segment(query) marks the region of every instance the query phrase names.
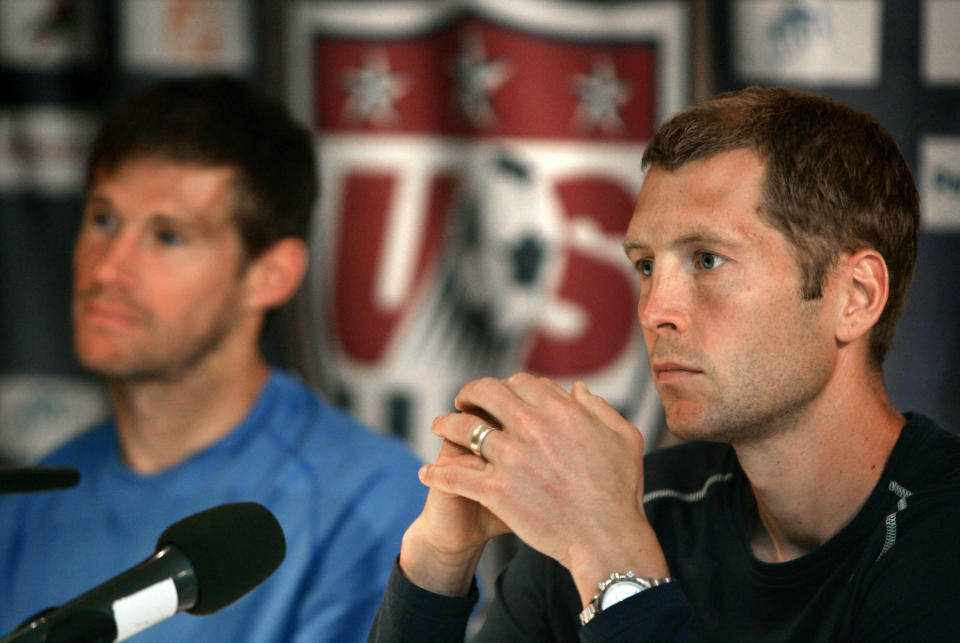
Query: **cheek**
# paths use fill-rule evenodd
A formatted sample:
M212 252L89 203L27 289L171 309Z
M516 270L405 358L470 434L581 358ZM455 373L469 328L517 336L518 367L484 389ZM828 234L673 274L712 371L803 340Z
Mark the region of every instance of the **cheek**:
M232 277L232 272L222 267L208 268L191 273L180 274L176 279L156 280L149 296L155 303L155 307L168 313L171 318L183 318L187 320L205 318L237 298L239 287L238 280Z
M748 286L736 292L713 291L702 295L700 317L703 322L699 329L705 350L719 367L726 364L733 368L754 372L771 368L797 340L795 336L798 331L795 306L789 306L769 293L753 292Z
M705 342L710 343L710 337L720 346L724 344L735 343L750 337L757 327L758 313L753 298L744 298L744 291L731 288L704 288L698 288L692 307L691 316L695 323L692 330ZM709 350L710 346L704 346Z
M79 241L76 246L72 257L73 273L73 281L76 288L89 282L98 258L98 254L92 243Z
M202 306L210 301L222 298L227 291L235 286L233 262L230 257L208 256L194 257L187 254L168 253L168 255L151 257L141 263L140 269L141 278L144 285L149 284L151 291L159 298L175 299L184 306Z
M725 274L716 273L702 279L695 281L695 289L696 301L707 310L713 313L723 313L730 314L761 307L769 302L769 293L765 296L754 292L754 287L742 273L734 268L730 268Z
M773 302L765 311L758 311L746 325L740 325L741 339L738 343L738 354L730 357L743 369L748 369L758 377L773 380L797 377L813 377L822 370L825 360L829 359L827 338L823 332L820 318L798 307L796 302Z

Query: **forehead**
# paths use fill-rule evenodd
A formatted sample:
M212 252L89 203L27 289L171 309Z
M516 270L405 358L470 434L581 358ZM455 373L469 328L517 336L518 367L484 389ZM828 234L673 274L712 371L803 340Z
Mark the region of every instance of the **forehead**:
M167 217L187 219L199 223L230 222L236 201L235 170L226 166L211 166L149 157L126 160L115 167L94 171L86 197L88 202L95 202L112 208L120 214L131 216L163 215Z
M764 165L758 155L749 149L725 152L703 159L692 161L672 171L657 167L650 168L639 195L635 211L626 235L625 246L629 250L634 247L652 247L688 238L722 240L730 244L749 245L760 242L770 235L781 235L769 223L763 213Z

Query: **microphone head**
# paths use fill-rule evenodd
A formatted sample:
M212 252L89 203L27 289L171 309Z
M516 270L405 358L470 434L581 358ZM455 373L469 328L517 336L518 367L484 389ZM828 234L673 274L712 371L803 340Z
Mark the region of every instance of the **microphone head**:
M80 475L78 470L69 467L49 466L30 466L22 467L1 465L0 470L0 493L15 493L52 490L71 487L79 483Z
M281 563L285 555L285 538L281 527L273 514L262 505L251 501L220 505L187 517L169 526L158 539L157 552L167 546L174 546L188 558L193 568L198 587L198 600L188 612L199 615L212 613L239 599L267 578Z

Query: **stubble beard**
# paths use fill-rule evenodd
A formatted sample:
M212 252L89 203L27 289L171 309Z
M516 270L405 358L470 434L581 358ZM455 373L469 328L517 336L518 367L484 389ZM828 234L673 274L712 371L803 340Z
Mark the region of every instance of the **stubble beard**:
M804 410L820 389L814 385L802 387L788 386L785 390L778 382L776 394L768 388L766 394L759 394L754 391L739 391L734 395L722 398L707 405L696 419L671 425L668 413L668 427L681 438L725 443L737 446L751 444L775 434L786 432L799 425Z
M166 352L160 352L160 346L147 347L141 346L134 347L127 356L114 359L97 360L85 357L78 347L76 351L81 364L90 371L104 377L108 384L132 384L156 382L178 382L199 369L221 349L239 321L239 310L236 295L232 292L213 317L201 334L191 336ZM153 318L145 313L144 324L149 328ZM164 340L160 338L157 343L162 344Z
M774 434L786 432L800 425L806 410L827 384L831 371L830 359L821 352L810 307L813 302L803 302L795 320L794 332L781 343L769 342L761 353L756 346L746 347L741 353L750 357L732 364L723 372L711 369L707 377L712 388L699 400L682 398L677 395L667 396L664 403L668 428L681 438L742 445L756 442ZM671 414L671 408L692 405L700 407L685 413L682 408Z

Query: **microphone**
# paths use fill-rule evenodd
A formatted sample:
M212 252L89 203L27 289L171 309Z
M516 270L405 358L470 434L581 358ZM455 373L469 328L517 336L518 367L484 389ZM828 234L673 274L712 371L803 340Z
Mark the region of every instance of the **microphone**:
M66 488L76 485L81 477L78 470L68 467L44 466L18 467L14 466L0 466L0 493L12 493L42 491Z
M212 613L232 603L260 584L279 566L285 555L285 538L279 523L271 512L253 501L220 505L190 516L168 527L158 539L155 554L137 565L58 608L44 611L3 639L0 643L95 643L121 641L181 611L197 615Z

